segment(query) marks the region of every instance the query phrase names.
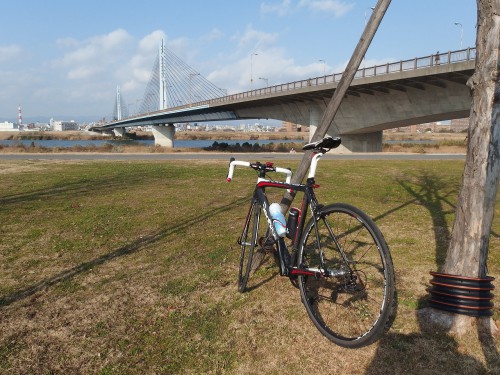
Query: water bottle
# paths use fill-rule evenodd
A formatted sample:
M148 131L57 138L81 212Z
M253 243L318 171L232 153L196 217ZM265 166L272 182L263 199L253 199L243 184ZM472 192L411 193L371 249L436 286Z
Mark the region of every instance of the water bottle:
M273 224L275 228L278 235L278 236L283 237L286 235L287 231L285 218L281 210L281 206L277 203L272 203L269 208Z

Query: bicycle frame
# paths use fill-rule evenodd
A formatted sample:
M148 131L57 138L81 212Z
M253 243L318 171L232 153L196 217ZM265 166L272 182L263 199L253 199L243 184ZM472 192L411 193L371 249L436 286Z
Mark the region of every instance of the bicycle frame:
M318 213L321 206L318 202L314 192L315 188L320 187L315 183L314 174L318 160L323 154L315 154L312 159L311 170L307 179L306 184L295 184L288 182L278 182L265 179L265 174L266 170L260 170L258 180L255 188L250 207L251 207L256 200L262 207L266 220L268 226L277 245L280 274L282 276L295 277L299 275L310 275L318 277L333 276L339 276L342 274L338 271L323 269L311 269L303 268L296 263L296 255L298 252L301 238L306 221L307 214L309 209L311 210L313 219L316 223L319 218ZM268 199L265 193L265 188L274 188L291 190L304 193L301 208L301 213L297 225L295 236L292 240L292 252L291 255L284 239L278 235L274 227L269 210L269 204ZM315 225L317 245L320 248L319 234ZM253 214L250 208L245 221L246 224L249 219L249 215ZM246 164L235 164L239 165L250 166ZM241 236L238 242L241 243ZM333 238L333 232L330 231Z

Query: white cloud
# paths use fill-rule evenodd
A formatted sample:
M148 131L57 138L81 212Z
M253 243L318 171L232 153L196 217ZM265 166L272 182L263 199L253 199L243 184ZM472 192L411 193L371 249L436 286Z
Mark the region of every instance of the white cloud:
M67 37L63 38L60 38L56 40L56 44L64 48L77 48L79 44L79 41L73 38Z
M281 0L283 1L279 4L274 4L262 3L260 7L261 12L264 13L275 13L279 15L279 16L283 16L291 12L292 9L291 6L292 5L290 0Z
M299 0L297 4L293 4L291 0L282 0L281 3L272 4L263 2L260 7L260 11L264 14L269 13L274 13L279 16L283 16L300 11L304 8L314 12L328 13L336 17L341 17L350 11L354 6L354 4L345 1L337 0Z
M216 28L214 28L208 33L204 35L200 38L200 40L205 42L209 42L220 39L224 36L224 34L220 29Z
M86 79L94 77L98 74L107 70L113 71L112 67L116 64L123 64L122 59L126 52L133 38L124 29L118 29L106 34L93 37L86 40L80 41L74 39L68 38L58 40L58 44L66 49L71 50L54 63L62 69L67 69L67 77L70 79Z
M140 40L138 45L138 49L142 52L147 52L158 51L158 47L160 42L162 39L166 39L166 37L165 33L161 30L157 30L152 32Z
M268 33L260 31L255 29L250 25L248 25L243 35L233 37L233 40L237 40L240 48L250 48L256 49L263 48L276 42L278 38L278 34L274 33Z
M320 12L326 12L331 14L336 17L340 17L344 15L350 11L354 7L354 3L348 3L344 1L336 0L300 0L299 7L305 7L313 11Z
M9 45L7 46L0 46L0 62L7 61L17 58L21 53L22 50L20 46L15 45Z
M69 79L73 80L79 80L86 79L86 78L94 76L100 72L103 72L103 68L96 64L97 65L89 66L84 66L76 67L68 71L67 76Z

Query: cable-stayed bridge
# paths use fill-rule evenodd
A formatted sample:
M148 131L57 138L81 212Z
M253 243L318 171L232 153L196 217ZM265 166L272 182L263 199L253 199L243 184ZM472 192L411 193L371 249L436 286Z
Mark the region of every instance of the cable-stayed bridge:
M150 113L171 108L180 107L190 105L194 102L204 101L224 96L226 91L218 87L204 77L198 72L165 47L162 41L159 47L158 53L153 66L150 79L146 87L144 94L137 112L139 114ZM115 104L113 110L113 121L119 121L129 117L128 108L118 86L117 88Z
M475 48L437 54L359 69L327 134L341 136L343 140L343 150L356 151L380 151L382 143L382 130L421 123L468 117L471 105L471 97L466 82L474 72L475 58ZM226 95L179 59L166 60L159 58L141 105L141 114L120 119L93 129L100 131L112 131L124 133L125 127L152 125L156 143L172 148L175 130L173 123L218 121L244 119L276 119L311 126L311 135L319 123L322 115L340 80L342 73L311 78L230 95ZM167 67L161 67L165 60Z
M225 94L224 90L219 88L209 81L170 51L166 48L162 42L159 49L158 57L153 68L152 74L138 113L147 113L170 108L188 105L193 103L221 97Z

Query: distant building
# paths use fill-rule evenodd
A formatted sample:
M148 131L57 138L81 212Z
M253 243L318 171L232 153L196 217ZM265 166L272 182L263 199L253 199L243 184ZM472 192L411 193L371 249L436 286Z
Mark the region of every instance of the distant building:
M52 123L52 127L54 131L64 131L79 130L79 124L74 121L53 121Z
M9 122L5 121L0 123L0 131L19 131L19 125L16 123Z
M282 131L291 132L299 132L306 131L306 132L310 129L306 126L302 126L301 124L293 123L294 122L283 121L282 124Z
M437 122L425 123L404 127L388 129L384 130L384 132L392 133L395 132L411 133L440 132L462 132L467 130L469 126L469 118L463 118L459 119L454 119L446 121L441 122Z

